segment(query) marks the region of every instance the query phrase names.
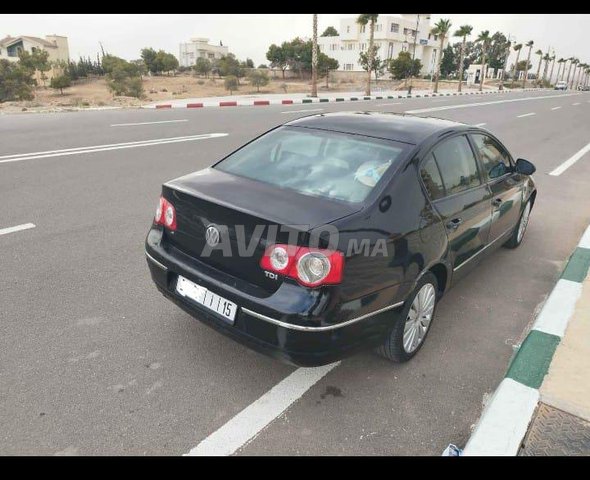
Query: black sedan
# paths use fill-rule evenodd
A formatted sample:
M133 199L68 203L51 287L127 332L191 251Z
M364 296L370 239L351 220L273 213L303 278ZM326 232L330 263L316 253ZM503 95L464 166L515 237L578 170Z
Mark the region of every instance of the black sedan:
M537 192L531 176L536 169L529 161L514 158L496 137L484 129L440 119L371 112L352 112L314 115L286 123L253 140L210 167L165 183L156 214L144 245L151 275L159 291L197 319L250 347L296 365L311 366L326 364L370 346L392 361L407 361L415 355L424 343L435 314L436 303L451 286L500 245L515 249L522 242Z

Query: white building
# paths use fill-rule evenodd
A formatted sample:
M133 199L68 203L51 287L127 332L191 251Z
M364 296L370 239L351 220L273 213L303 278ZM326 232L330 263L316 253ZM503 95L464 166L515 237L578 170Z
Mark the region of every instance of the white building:
M380 15L375 25L374 38L374 44L379 47L377 54L382 60L396 58L401 51L407 51L414 55L414 43L415 45L415 58L421 60L423 67L421 73L426 74L434 72L440 41L437 36L430 33L432 27L429 14L402 14L400 15ZM339 36L329 37L318 37L318 44L320 51L339 61L339 70L348 71L363 71L359 61L360 52L367 51L369 40L369 25L363 26L358 24L355 17L340 19ZM445 48L448 44L448 40L445 40Z
M218 59L228 54L228 47L223 45L221 41L219 45L211 45L208 38L191 38L190 43L181 43L179 53L179 66L188 67L195 65L198 57L205 58L211 60Z

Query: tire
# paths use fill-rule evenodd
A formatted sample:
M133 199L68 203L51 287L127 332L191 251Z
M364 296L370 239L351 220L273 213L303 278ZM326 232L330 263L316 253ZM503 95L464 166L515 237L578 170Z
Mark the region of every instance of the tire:
M532 208L532 204L530 198L525 205L522 212L518 222L514 229L513 233L509 239L503 246L507 248L513 249L517 248L523 241L526 230L530 216L530 212ZM521 228L522 221L525 221L522 232L520 232Z
M382 344L376 350L378 354L394 362L400 363L408 361L418 353L425 341L433 321L435 314L438 295L438 284L436 278L432 273L427 272L420 280L408 297L401 312L397 313L393 326ZM410 319L411 311L416 312L412 307L417 297L420 292L422 292L422 299L428 304L432 301L432 310L430 311L428 324L416 346L408 351L404 345L404 335L406 323L413 320ZM424 325L423 321L418 319L413 323L417 326L416 335L421 335L419 333Z

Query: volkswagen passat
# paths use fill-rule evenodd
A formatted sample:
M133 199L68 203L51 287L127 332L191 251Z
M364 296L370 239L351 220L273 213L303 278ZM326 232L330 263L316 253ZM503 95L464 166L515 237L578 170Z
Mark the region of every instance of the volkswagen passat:
M152 278L160 292L196 318L219 331L255 349L297 365L322 365L371 346L392 361L406 361L413 357L423 345L435 315L437 301L456 282L500 245L515 249L522 241L537 192L531 176L536 167L524 159L515 159L495 136L484 129L440 119L368 112L316 114L276 127L240 148L212 166L165 183L154 220L144 245Z

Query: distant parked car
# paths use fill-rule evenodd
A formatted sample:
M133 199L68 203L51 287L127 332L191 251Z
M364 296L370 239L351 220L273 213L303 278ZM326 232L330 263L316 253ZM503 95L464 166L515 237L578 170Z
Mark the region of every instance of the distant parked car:
M555 86L554 89L557 90L567 90L567 82L563 81L558 81Z
M590 86L588 85L579 85L577 89L580 91L590 91Z

